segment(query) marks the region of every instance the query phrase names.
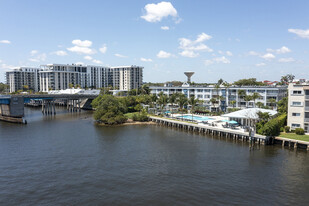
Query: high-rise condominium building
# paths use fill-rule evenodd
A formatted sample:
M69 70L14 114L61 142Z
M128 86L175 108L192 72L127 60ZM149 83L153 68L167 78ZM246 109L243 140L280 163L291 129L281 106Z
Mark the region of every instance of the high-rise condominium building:
M293 130L297 128L303 128L307 134L308 132L309 134L309 83L304 83L300 84L290 83L288 89L288 114L287 125Z
M143 78L143 67L137 66L106 67L101 66L69 64L49 64L47 65L42 65L40 69L22 68L13 71L7 72L7 82L10 86L12 92L22 89L24 85L28 85L31 90L46 92L52 90L61 90L69 88L71 86L79 86L82 88L92 88L113 87L114 89L127 91L133 89L139 88L142 84Z
M39 73L40 69L39 68L21 67L15 69L11 71L6 72L6 81L10 88L10 92L15 92L19 90L23 90L24 88L28 87L27 89L35 91L35 92L40 91L39 78Z

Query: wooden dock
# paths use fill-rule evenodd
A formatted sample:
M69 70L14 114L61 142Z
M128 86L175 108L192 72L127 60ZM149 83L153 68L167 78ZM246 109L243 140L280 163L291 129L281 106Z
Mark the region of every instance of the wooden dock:
M284 147L292 148L296 149L300 148L305 149L309 151L309 142L292 139L285 138L279 137L269 137L257 134L254 134L252 138L250 137L249 132L245 132L238 130L218 127L214 126L204 125L193 123L186 122L165 118L150 116L150 120L164 126L179 128L185 130L214 135L248 142L253 143L261 144L265 145L280 144Z
M150 116L150 120L157 123L157 124L164 125L169 127L173 127L196 132L214 135L234 139L236 140L247 141L251 143L264 144L273 144L274 140L273 138L264 136L263 135L255 134L251 137L250 138L249 132L244 132L239 130L223 128L216 127L207 125L203 125L192 123L174 120L172 119L162 118L158 117Z

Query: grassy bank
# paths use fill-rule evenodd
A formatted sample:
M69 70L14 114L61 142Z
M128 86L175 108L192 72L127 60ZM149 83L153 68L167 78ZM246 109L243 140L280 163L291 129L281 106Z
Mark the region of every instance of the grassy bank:
M137 115L140 113L138 112L131 112L133 113L129 113L123 114L129 119L133 119L133 115Z
M290 139L294 139L298 140L305 141L309 142L309 135L298 135L294 133L285 133L281 132L280 135L280 137L288 138Z

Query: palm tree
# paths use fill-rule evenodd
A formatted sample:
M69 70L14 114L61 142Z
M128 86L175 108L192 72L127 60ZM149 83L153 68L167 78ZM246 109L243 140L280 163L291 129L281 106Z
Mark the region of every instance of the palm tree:
M148 94L149 96L150 92L150 89L148 85L144 84L145 85L142 85L141 89L141 93L144 94Z
M199 100L194 97L196 96L191 96L188 101L188 104L192 105L191 106L191 113L193 113L195 107L199 101Z
M234 109L236 102L235 100L234 100L233 100L229 103L231 103Z
M246 108L248 108L248 102L252 100L252 96L250 95L246 95L245 97L244 95L244 99L246 102Z
M160 107L161 113L164 107L168 102L168 98L166 94L160 94L158 100L157 99L159 106L160 104Z
M242 102L240 101L242 97L243 99L246 95L246 91L241 89L239 91L238 89L238 94L239 102Z
M183 109L184 105L186 105L188 101L188 99L186 95L182 93L180 93L177 98L176 101L178 104L181 111L181 114L183 114ZM183 116L182 119L183 121Z
M251 97L252 97L252 100L254 100L254 108L256 103L256 98L257 100L260 96L260 94L256 92L254 92Z
M264 106L265 105L261 102L257 102L256 105L259 109L260 108Z
M178 99L177 97L176 101L180 108L182 110L185 104L186 105L188 101L188 100L187 96L184 94L180 93L178 96Z
M276 99L272 98L271 98L267 101L269 102L272 109L273 111L273 109L276 105L277 101L276 103Z
M211 98L210 101L213 107L214 105L215 107L215 103L217 102L217 99L215 98Z

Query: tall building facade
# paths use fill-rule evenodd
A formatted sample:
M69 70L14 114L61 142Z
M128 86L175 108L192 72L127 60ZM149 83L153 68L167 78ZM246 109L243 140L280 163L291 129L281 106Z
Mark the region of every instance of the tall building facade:
M143 80L143 67L137 66L106 67L102 66L71 64L73 65L65 64L50 64L46 65L43 65L39 68L33 68L21 67L21 68L6 72L7 83L10 87L10 92L14 92L20 90L22 90L24 85L28 86L30 90L46 92L53 90L63 90L68 88L71 86L85 88L93 88L93 89L105 87L112 87L117 90L122 90L127 91L141 87Z
M163 87L154 86L150 87L151 93L157 95L161 92L169 96L175 93L181 93L185 94L188 98L192 96L200 100L202 100L205 107L212 110L219 107L224 108L228 107L249 108L256 107L257 102L261 102L265 106L269 106L275 108L275 104L270 100L273 99L277 102L287 95L287 86L233 86L227 87L221 86L217 88L212 85L208 86L191 86L186 83L183 85L178 87L168 86L161 86ZM249 101L245 101L244 97L239 95L239 90L244 90L246 95L251 95L254 93L259 93L259 99ZM221 99L215 104L211 103L211 98L217 99Z
M111 67L111 68L113 75L114 88L119 88L117 89L122 90L129 91L129 90L138 88L142 86L143 74L143 67L135 66L122 66L120 67Z
M10 88L10 93L15 92L19 90L23 90L25 86L30 90L32 90L36 92L40 91L39 76L39 71L42 69L37 68L25 67L21 67L15 69L11 71L6 72L6 81Z
M309 85L308 83L304 83L300 84L290 83L288 89L288 114L287 125L293 130L297 128L303 128L307 134L308 132L309 134Z

